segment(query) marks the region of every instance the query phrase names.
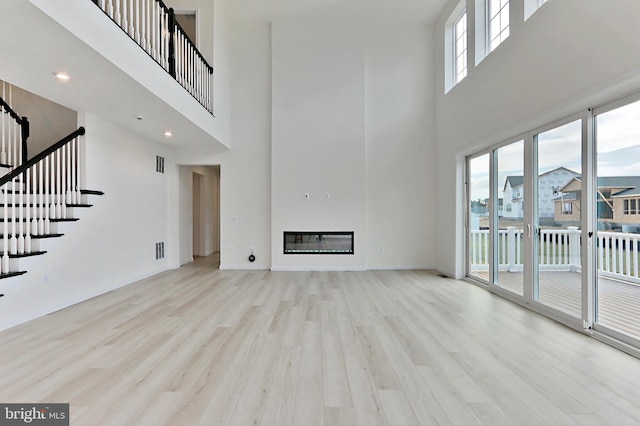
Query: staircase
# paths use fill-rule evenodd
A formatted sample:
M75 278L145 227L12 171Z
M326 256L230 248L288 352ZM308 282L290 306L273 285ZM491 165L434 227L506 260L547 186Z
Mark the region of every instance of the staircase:
M82 142L85 129L81 127L50 147L28 159L27 140L29 133L29 124L27 118L18 116L2 96L0 103L0 280L15 277L26 273L25 264L29 264L28 259L45 254L51 240L63 236L62 224L79 220L74 214L77 209L92 207L87 198L94 195L104 195L101 191L81 190L83 170L83 149ZM3 83L3 95L5 95L5 88Z

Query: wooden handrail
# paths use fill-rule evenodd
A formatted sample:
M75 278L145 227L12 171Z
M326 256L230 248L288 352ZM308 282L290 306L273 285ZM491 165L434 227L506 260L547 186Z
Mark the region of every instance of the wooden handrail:
M4 110L8 112L12 118L18 122L18 124L22 124L23 117L22 119L11 107L8 103L7 104L1 96L0 98L0 105L2 105Z
M10 182L13 178L17 177L25 172L34 165L57 150L76 138L76 137L84 135L86 132L84 127L79 127L78 129L43 151L36 155L32 158L13 170L9 173L1 178L0 179L0 186Z

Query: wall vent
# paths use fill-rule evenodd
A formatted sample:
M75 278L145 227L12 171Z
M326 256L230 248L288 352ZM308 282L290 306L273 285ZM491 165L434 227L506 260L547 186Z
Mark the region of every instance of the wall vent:
M165 158L161 156L156 156L156 172L160 173L164 173L164 166Z
M159 242L155 244L155 258L156 260L161 259L165 257L164 242Z

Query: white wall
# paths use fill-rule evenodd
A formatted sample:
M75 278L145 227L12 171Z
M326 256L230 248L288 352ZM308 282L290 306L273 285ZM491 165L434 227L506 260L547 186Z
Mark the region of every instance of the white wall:
M273 127L272 132L272 268L335 268L364 269L366 262L367 238L366 234L365 133L365 77L364 34L350 25L332 22L294 22L273 23L272 40ZM354 231L355 254L342 256L283 255L283 231ZM307 200L304 193L308 193L312 196ZM325 198L325 193L331 194L329 199Z
M444 95L444 23L457 2L451 1L442 13L435 28L436 94L437 181L438 181L436 221L438 247L436 265L443 272L460 278L464 273L464 242L462 229L464 204L463 190L463 167L465 155L577 112L610 100L630 91L640 89L640 55L631 54L640 49L640 27L636 22L640 12L640 2L633 0L614 0L606 2L586 2L579 0L549 1L524 23L522 1L512 0L511 36L492 53L475 67L473 59L469 61L470 67L467 78ZM470 35L474 30L473 0L467 2ZM473 44L470 39L470 58L474 58Z
M273 23L272 237L272 268L277 269L327 269L420 268L432 265L432 209L434 204L433 159L429 154L433 142L432 123L433 112L431 37L426 24L405 23L356 23L348 21L285 21ZM283 231L355 231L355 254L351 256L283 255Z
M221 201L221 268L308 269L419 268L433 266L433 211L435 200L433 141L433 70L430 52L432 37L428 25L403 23L388 24L373 31L361 24L355 34L352 22L314 23L276 22L273 26L243 21L228 22L231 57L231 151L215 155L181 149L175 151L176 163L184 165L220 165ZM319 229L356 230L356 256L298 256L290 265L291 258L282 255L282 230ZM250 263L247 259L252 246L256 249L256 263ZM306 192L313 194L310 200L303 199ZM190 244L181 238L181 248Z
M198 151L179 149L175 150L176 160L181 165L220 165L220 253L222 269L269 269L271 265L270 230L271 178L271 29L269 24L238 22L232 22L227 25L229 29L230 73L231 79L229 92L231 106L230 127L232 150L221 154L211 155ZM250 247L254 247L256 251L254 264L249 262Z
M11 108L22 117L26 116L29 121L30 134L28 140L28 153L29 159L46 148L57 142L77 129L78 114L72 110L15 86L11 88ZM9 89L10 83L5 84L5 99L9 104ZM0 96L2 96L1 83L0 85Z
M82 220L71 224L64 224L64 237L52 243L56 246L44 255L28 261L32 265L19 283L0 300L0 330L95 296L167 269L171 266L169 252L165 259L155 260L155 242L164 241L167 252L176 241L171 240L170 225L170 181L177 180L177 168L163 146L141 139L87 113L79 124L86 126L87 179L86 188L105 191L104 196L92 196L88 201L95 205L87 210L77 211ZM165 155L165 174L160 174L155 171L155 155Z
M434 265L434 210L437 202L436 193L433 116L434 94L433 87L434 71L432 51L433 41L431 27L421 24L386 24L367 32L365 129L366 147L366 204L368 244L367 265L368 269L429 268Z

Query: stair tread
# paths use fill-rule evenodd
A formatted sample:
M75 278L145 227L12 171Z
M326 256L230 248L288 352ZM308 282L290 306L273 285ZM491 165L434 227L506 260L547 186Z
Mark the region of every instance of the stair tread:
M48 234L30 234L31 238L34 239L59 238L65 235L62 233L50 233ZM0 240L4 240L4 234L0 234ZM9 234L9 238L13 237ZM26 236L26 234L23 235Z
M36 210L43 207L49 208L52 203L38 203L38 199L32 198L19 203L4 203L0 204L0 209L12 207L11 208L31 207ZM23 194L27 196L39 196L43 193L27 191L22 188L15 188L15 192L9 188L1 190L6 194ZM18 253L14 254L8 253L9 258L21 258L42 255L48 252L39 250L26 253ZM30 235L30 239L38 239L62 237L65 234L57 233L51 233L40 235ZM0 273L0 279L4 279L22 275L28 271L11 271L13 272ZM23 221L28 222L26 217L21 218L17 217L13 218L0 218L0 223L6 223ZM68 217L70 218L49 218L49 222L71 222L78 221L79 218ZM102 191L84 189L79 191L83 195L105 195ZM92 204L80 203L65 204L65 207L76 207L85 208L92 207ZM0 234L0 240L4 240L7 237L14 237L14 235L8 235ZM10 165L0 164L0 168L13 168ZM5 252L0 252L0 258L5 256ZM30 217L29 220L34 220L39 218ZM56 194L46 194L50 196ZM5 196L5 201L9 201ZM27 236L27 234L22 235Z
M77 221L80 219L78 218L49 218L50 223L51 222L70 222ZM0 218L0 223L7 221L8 222L12 222L17 221L15 222L20 222L20 219L14 219L10 218L6 219L4 218ZM26 222L27 221L26 217L23 217L21 221ZM30 216L29 220L33 220L35 218L31 217Z
M93 207L93 205L91 204L77 203L68 203L64 205L67 207L77 207L86 208ZM50 204L32 203L27 204L31 207L38 207L45 206L50 207ZM20 207L20 204L14 204L10 203L5 205L9 208L14 206L16 207ZM5 204L4 203L0 203L0 209L4 208ZM25 207L28 205L24 202L21 206Z
M10 258L21 258L35 256L42 255L46 253L46 251L31 251L33 252L25 253L20 253L12 254L10 253L8 254ZM6 254L4 252L0 252L0 257L2 257Z
M26 273L28 271L14 271L16 272L12 272L4 273L0 274L0 279L4 279L22 275Z
M81 194L92 195L104 195L104 192L102 191L96 190L82 189L80 190Z

